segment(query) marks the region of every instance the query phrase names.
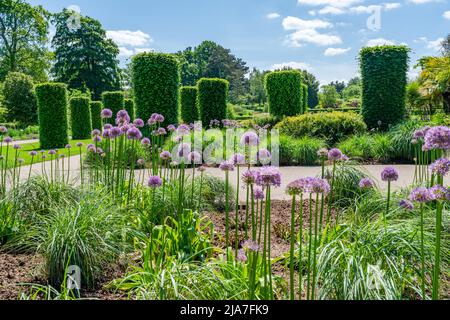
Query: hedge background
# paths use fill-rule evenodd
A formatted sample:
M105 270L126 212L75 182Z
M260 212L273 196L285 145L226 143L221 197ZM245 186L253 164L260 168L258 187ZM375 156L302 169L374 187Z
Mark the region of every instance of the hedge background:
M177 124L179 116L179 95L180 69L178 61L175 55L159 53L143 53L134 56L132 60L132 76L136 114L136 117L146 120L149 119L152 113L159 113L165 116L165 124Z
M119 110L124 110L125 106L124 101L125 101L125 97L123 92L119 91L115 91L113 92L103 92L102 97L102 102L104 107L113 111L113 118L114 120L117 114Z
M407 46L377 46L360 49L360 64L362 80L362 113L364 120L370 129L379 128L386 131L390 125L394 125L403 119L405 115L405 102L408 66L409 59L408 54L410 50Z
M302 84L302 114L306 112L308 109L308 86L306 84Z
M91 135L92 129L91 117L90 108L90 98L83 96L70 98L71 118L72 139L89 139Z
M200 117L204 127L209 126L211 120L216 119L220 121L227 118L227 98L229 83L227 80L216 78L202 78L197 82L198 94L198 102Z
M135 118L135 107L133 99L125 99L124 106L125 109L128 113L130 117L130 118L132 122Z
M101 112L103 108L102 102L100 101L91 101L90 104L91 117L92 129L97 129L101 130L102 128Z
M265 85L269 106L269 110L270 114L280 117L285 116L293 116L301 114L303 109L302 88L302 75L300 71L296 70L284 70L282 71L276 71L268 73L265 78Z
M198 89L194 86L187 86L181 87L180 92L181 117L184 122L188 124L193 123L199 120L199 111L197 101Z
M7 121L11 122L18 121L23 125L37 124L37 106L34 88L34 83L32 77L22 73L16 72L10 72L6 77L3 86L3 91L4 99L3 103L7 110L5 117Z
M44 83L36 86L35 90L37 98L39 125L39 134L40 146L42 149L59 148L63 148L68 142L68 126L67 111L68 107L67 98L67 92L66 85L62 83Z

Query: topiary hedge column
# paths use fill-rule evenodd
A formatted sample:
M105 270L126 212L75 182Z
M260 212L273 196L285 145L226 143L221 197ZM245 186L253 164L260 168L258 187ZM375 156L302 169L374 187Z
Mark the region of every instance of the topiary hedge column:
M129 115L131 120L133 121L135 118L135 107L133 99L125 99L125 105L124 107L126 111L127 111Z
M136 117L146 120L154 113L159 113L165 116L165 124L177 124L179 115L179 95L180 69L178 61L175 55L159 53L142 53L133 57L132 64L132 75L134 94L134 98L136 113Z
M390 125L394 125L403 119L405 115L405 102L408 66L409 59L408 54L410 50L407 46L378 46L363 48L360 53L360 64L362 80L362 113L364 120L370 129L377 128L384 130L388 129Z
M181 117L184 122L189 124L199 120L199 112L197 102L197 98L198 92L197 87L191 86L181 87L180 93Z
M306 112L308 109L308 86L306 84L302 84L302 114Z
M40 149L61 148L66 146L68 142L68 127L67 110L68 106L67 101L67 92L66 85L61 83L44 83L36 86L35 90L36 92L38 108L39 130Z
M200 118L204 126L208 126L211 120L222 120L227 118L227 97L229 85L227 80L216 78L202 78L197 82L198 94L198 107L199 105Z
M80 96L78 97L70 98L71 118L72 139L89 139L91 135L92 129L91 117L90 106L90 100L88 97Z
M90 104L91 121L92 125L92 129L97 129L101 130L102 128L101 112L103 108L102 102L98 101L91 101Z
M103 92L102 97L102 99L103 107L109 109L113 111L113 117L114 119L119 110L125 110L125 97L123 92L119 91L115 91L113 92Z
M282 71L276 71L268 73L265 78L265 86L269 104L269 110L270 114L279 117L288 116L292 116L300 114L303 112L303 104L302 75L300 71L296 70L284 70Z

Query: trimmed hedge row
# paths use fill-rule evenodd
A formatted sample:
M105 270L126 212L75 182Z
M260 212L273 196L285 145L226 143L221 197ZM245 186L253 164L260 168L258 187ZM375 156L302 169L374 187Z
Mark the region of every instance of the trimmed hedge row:
M44 83L36 86L35 90L36 92L38 108L39 130L40 149L63 148L68 142L68 127L67 110L68 106L67 99L67 92L66 85L62 83Z
M401 121L405 116L405 104L408 64L409 60L408 54L410 50L407 46L390 46L384 46L368 47L361 49L360 56L360 64L362 80L362 114L369 129L378 128L385 130Z
M202 78L197 82L198 92L198 107L199 105L200 118L204 126L208 126L211 120L222 120L227 118L227 98L229 83L227 80L216 78Z
M123 92L119 91L115 91L113 92L103 92L102 96L102 100L103 106L104 108L112 110L113 114L114 119L119 110L124 110L125 106L125 97Z
M132 75L134 94L134 98L136 109L136 117L146 120L150 117L152 113L159 113L164 115L165 119L165 124L177 124L179 113L179 94L180 72L179 62L175 56L170 54L154 53L143 53L134 56L132 60Z
M181 117L184 122L189 124L199 120L199 111L197 101L198 90L197 87L191 86L181 87L180 92Z
M308 87L307 85L303 83L302 86L302 113L305 113L308 109Z
M91 101L90 104L91 117L92 129L97 129L101 130L102 129L102 125L101 112L103 108L102 102L98 101Z
M125 99L124 106L125 110L127 111L129 116L132 122L135 118L135 107L133 99Z
M91 116L90 107L90 100L88 97L81 96L70 99L71 119L72 139L86 139L90 138L92 130Z
M265 78L265 84L269 105L269 110L270 114L278 117L287 116L293 116L301 114L304 112L303 107L303 100L302 75L300 71L296 70L285 70L281 71L276 71L268 73Z

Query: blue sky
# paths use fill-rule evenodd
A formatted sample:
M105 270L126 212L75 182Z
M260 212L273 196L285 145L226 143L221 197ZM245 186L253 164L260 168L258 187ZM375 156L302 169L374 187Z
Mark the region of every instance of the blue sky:
M419 56L438 54L438 42L450 32L450 0L388 0L384 1L364 0L94 0L30 0L30 4L40 4L53 13L70 6L84 14L100 20L109 35L121 48L122 63L136 52L151 50L162 52L173 52L197 45L204 40L212 40L232 50L235 55L245 60L250 68L271 69L286 65L308 69L324 84L334 80L348 80L358 73L358 52L362 46L385 43L406 44L411 48L411 68ZM411 70L409 75L413 76L417 71Z

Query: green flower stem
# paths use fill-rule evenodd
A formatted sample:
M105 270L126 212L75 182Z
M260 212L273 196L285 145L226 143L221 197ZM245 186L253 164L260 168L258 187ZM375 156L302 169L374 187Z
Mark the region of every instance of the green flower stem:
M423 203L420 203L420 224L421 244L421 288L422 298L424 301L426 297L425 284L425 263L424 242L424 212Z
M310 194L309 199L309 233L308 242L309 240L308 247L307 270L307 298L309 301L310 297L310 293L311 273L311 263L312 243L312 215L313 217L312 208L312 194Z
M290 233L291 231L290 240L290 300L294 300L295 298L294 285L294 247L296 235L295 234L295 218L296 204L296 200L295 193L292 197L291 212L291 228Z
M236 194L235 215L235 255L237 258L239 243L239 186L240 180L239 165L236 166L237 172L237 181ZM246 219L245 236L247 240L248 237L247 232L248 222Z
M303 287L302 279L302 275L303 267L302 262L303 232L303 193L301 193L300 195L300 199L299 226L299 250L298 263L299 283L299 300L302 300L302 285Z

